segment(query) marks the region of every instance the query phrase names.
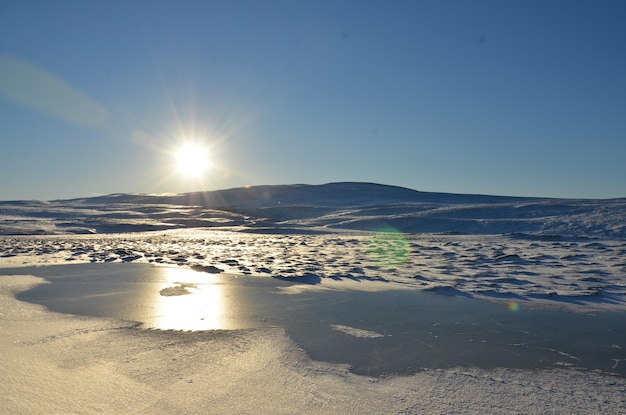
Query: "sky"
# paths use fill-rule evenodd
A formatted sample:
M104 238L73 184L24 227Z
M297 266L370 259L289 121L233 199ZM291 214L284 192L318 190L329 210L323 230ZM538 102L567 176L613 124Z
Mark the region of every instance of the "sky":
M402 186L423 191L502 195L579 198L626 198L626 3L622 1L533 0L455 1L322 1L238 1L18 1L0 0L0 200L47 200L117 193L164 193L222 189L251 185L363 181ZM200 175L185 174L176 163L179 148L193 141L207 151L210 164Z

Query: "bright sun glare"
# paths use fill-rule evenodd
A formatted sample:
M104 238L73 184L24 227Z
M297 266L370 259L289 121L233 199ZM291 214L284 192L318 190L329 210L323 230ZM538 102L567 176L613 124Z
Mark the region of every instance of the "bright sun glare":
M199 178L210 166L209 154L207 148L198 144L188 143L181 146L174 154L176 168L178 172L192 178Z

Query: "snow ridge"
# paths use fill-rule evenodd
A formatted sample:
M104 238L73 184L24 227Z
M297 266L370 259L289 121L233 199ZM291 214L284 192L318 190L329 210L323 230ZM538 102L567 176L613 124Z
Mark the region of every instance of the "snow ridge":
M0 235L37 235L136 232L173 229L208 228L275 233L333 233L347 230L374 231L390 229L405 233L480 234L526 234L545 237L552 235L573 237L626 239L626 199L593 200L589 199L556 199L454 194L422 192L400 187L369 183L344 182L321 185L287 185L263 186L171 195L119 194L79 199L46 201L16 201L0 202Z

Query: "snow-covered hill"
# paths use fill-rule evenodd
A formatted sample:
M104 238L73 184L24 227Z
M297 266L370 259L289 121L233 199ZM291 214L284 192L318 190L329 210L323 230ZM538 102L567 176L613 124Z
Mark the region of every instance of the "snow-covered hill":
M114 233L186 228L214 228L256 232L336 232L344 230L373 231L392 229L407 233L503 234L517 233L547 236L626 238L626 199L592 200L548 199L422 192L400 187L369 183L352 183L345 182L320 185L291 185L261 186L171 195L121 194L70 200L0 202L0 234L8 235L31 234Z

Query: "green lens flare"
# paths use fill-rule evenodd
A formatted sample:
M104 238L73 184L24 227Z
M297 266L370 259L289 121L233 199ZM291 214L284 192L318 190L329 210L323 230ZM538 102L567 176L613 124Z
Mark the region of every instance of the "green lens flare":
M512 301L508 303L508 307L511 312L519 312L521 307L520 304L514 301Z
M397 266L405 264L408 260L410 253L410 245L404 234L394 228L386 227L377 231L368 245L368 257L373 261L385 268L393 268Z

